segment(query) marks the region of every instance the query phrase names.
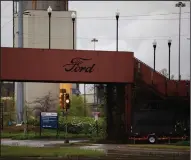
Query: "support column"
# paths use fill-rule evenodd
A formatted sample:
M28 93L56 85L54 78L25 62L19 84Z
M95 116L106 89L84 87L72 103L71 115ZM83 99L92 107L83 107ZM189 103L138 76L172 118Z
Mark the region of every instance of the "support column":
M116 121L117 125L116 127L117 131L117 135L116 135L119 139L120 141L125 142L127 139L126 129L125 120L126 122L125 117L125 110L126 106L125 101L125 84L118 84L116 85L117 95L116 103L117 105L116 111L117 123Z
M106 89L106 101L107 101L106 105L106 109L107 125L106 131L107 135L107 138L105 139L110 140L112 139L112 130L113 126L112 128L113 123L112 110L112 84L107 84Z
M125 113L126 121L126 128L127 126L126 130L129 134L130 133L132 121L131 122L132 118L132 84L127 84L125 88L126 92L125 90L126 100L125 98L126 102L126 109Z
M110 84L108 85L107 86L107 131L108 137L107 135L107 140L112 140L120 142L125 142L127 139L126 128L125 121L126 123L125 114L125 109L126 105L125 100L125 85L123 84Z

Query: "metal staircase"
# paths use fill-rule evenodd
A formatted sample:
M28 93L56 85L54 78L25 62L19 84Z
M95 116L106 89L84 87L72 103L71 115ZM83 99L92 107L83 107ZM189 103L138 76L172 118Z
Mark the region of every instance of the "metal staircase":
M190 93L189 94L190 85L190 81L183 80L179 81L173 80L168 80L165 76L160 73L156 71L153 71L153 69L141 61L135 58L134 61L135 80L141 82L151 89L153 92L157 93L160 97L165 98L181 97L181 98L185 99L189 99Z

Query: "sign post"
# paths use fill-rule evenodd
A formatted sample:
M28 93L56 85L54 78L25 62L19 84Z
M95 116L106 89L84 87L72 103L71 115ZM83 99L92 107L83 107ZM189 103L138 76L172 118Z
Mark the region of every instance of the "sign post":
M97 137L98 135L98 121L100 112L93 112L94 117L95 121L96 129Z
M56 137L58 137L58 127L59 129L58 125L59 127L58 118L58 114L54 112L41 112L40 117L40 135L41 137L42 128L47 129L57 129L57 132Z
M2 131L4 127L3 122L4 124L3 118L3 116L4 112L3 114L4 108L4 106L2 102L0 103L0 107L1 113L0 111L1 115L0 113L1 123L1 129Z
M63 142L68 143L69 143L69 140L67 136L68 132L68 124L67 119L68 113L68 109L66 107L65 112L66 110L65 114L63 111L63 115L65 115L65 121L66 119L65 126L65 141Z

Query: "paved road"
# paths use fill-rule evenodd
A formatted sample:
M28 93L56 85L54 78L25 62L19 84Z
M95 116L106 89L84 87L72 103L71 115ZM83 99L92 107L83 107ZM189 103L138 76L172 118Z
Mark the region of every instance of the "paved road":
M102 150L106 152L107 154L107 158L112 159L116 159L127 160L125 159L132 160L146 160L144 159L151 160L168 160L166 159L180 160L184 159L185 160L189 160L190 155L190 151L185 151L170 149L151 149L145 148L131 147L127 145L121 145L103 144L95 144L91 146L83 146L79 148L84 149ZM63 140L54 141L46 140L17 140L3 139L1 143L5 145L16 146L21 146L40 147L49 147L60 144L64 144ZM71 140L70 143L73 143L82 142L85 140Z
M131 153L135 152L141 154L147 153L146 154L150 153L153 154L151 153L160 154L190 154L190 151L188 150L171 149L162 149L150 148L134 147L126 145L120 145L104 144L94 144L96 145L88 146L83 146L79 148L88 149L95 149L104 150L106 152L114 153L115 151L120 152L128 152L128 155L131 151Z
M47 140L16 140L6 139L2 139L1 142L2 145L18 146L22 146L37 147L45 147L51 145L64 144L64 141L62 140L55 141ZM83 142L85 140L70 140L70 144L71 143Z
M107 156L107 158L113 159L130 160L171 160L169 159L178 160L189 160L190 158L190 152L189 150L185 151L186 150L170 149L154 149L148 148L134 147L126 145L117 145L99 144L101 145L86 146L80 148L89 149L96 149L103 150L106 152Z
M90 146L83 146L79 148L83 149L87 149L100 150L106 151L104 152L113 154L115 151L120 152L128 152L128 154L131 153L137 153L142 154L146 153L146 154L150 153L161 154L190 154L189 149L188 151L175 149L164 149L148 148L144 148L134 147L126 145L102 144L94 144ZM55 145L64 144L64 141L62 140L53 141L51 140L16 140L6 139L2 139L2 144L5 145L16 146L20 146L39 147L54 147ZM87 140L70 140L70 143L74 143L83 142Z

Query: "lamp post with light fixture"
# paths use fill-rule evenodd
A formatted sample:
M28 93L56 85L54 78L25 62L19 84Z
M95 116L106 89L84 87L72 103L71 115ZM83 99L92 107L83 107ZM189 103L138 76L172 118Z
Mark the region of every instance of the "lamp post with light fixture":
M72 12L71 16L73 25L73 51L75 48L75 24L76 16L75 12Z
M153 67L155 72L155 66L156 54L156 49L157 43L155 39L153 43L154 55L154 62Z
M169 81L170 79L170 60L171 50L171 46L172 40L170 38L168 41L169 53Z
M118 27L119 29L118 24L120 12L117 11L116 14L116 51L118 51Z
M151 73L152 85L154 81L153 82L153 78L155 70L155 61L156 57L155 59L156 55L156 49L157 43L155 39L153 42L154 55L154 59L153 64L154 62L153 67L153 71Z
M49 6L47 10L49 18L49 50L51 47L51 18L52 12L52 8Z
M179 81L181 80L180 67L180 42L181 38L180 40L181 30L181 9L186 6L186 4L182 2L179 2L175 4L175 7L179 7L179 50L178 63L178 67Z
M72 22L72 26L73 30L72 28L73 41L72 39L73 43L73 50L75 50L75 28L76 16L75 12L72 12L71 16ZM77 82L76 85L77 92L79 92L79 85Z
M96 103L96 110L98 110L98 106L97 108L98 102L98 96L97 91L96 84L94 84L94 106ZM94 38L90 41L94 44L94 52L96 48L96 44L98 41L98 39ZM96 102L96 96L97 98L97 105ZM96 95L97 93L97 97Z

